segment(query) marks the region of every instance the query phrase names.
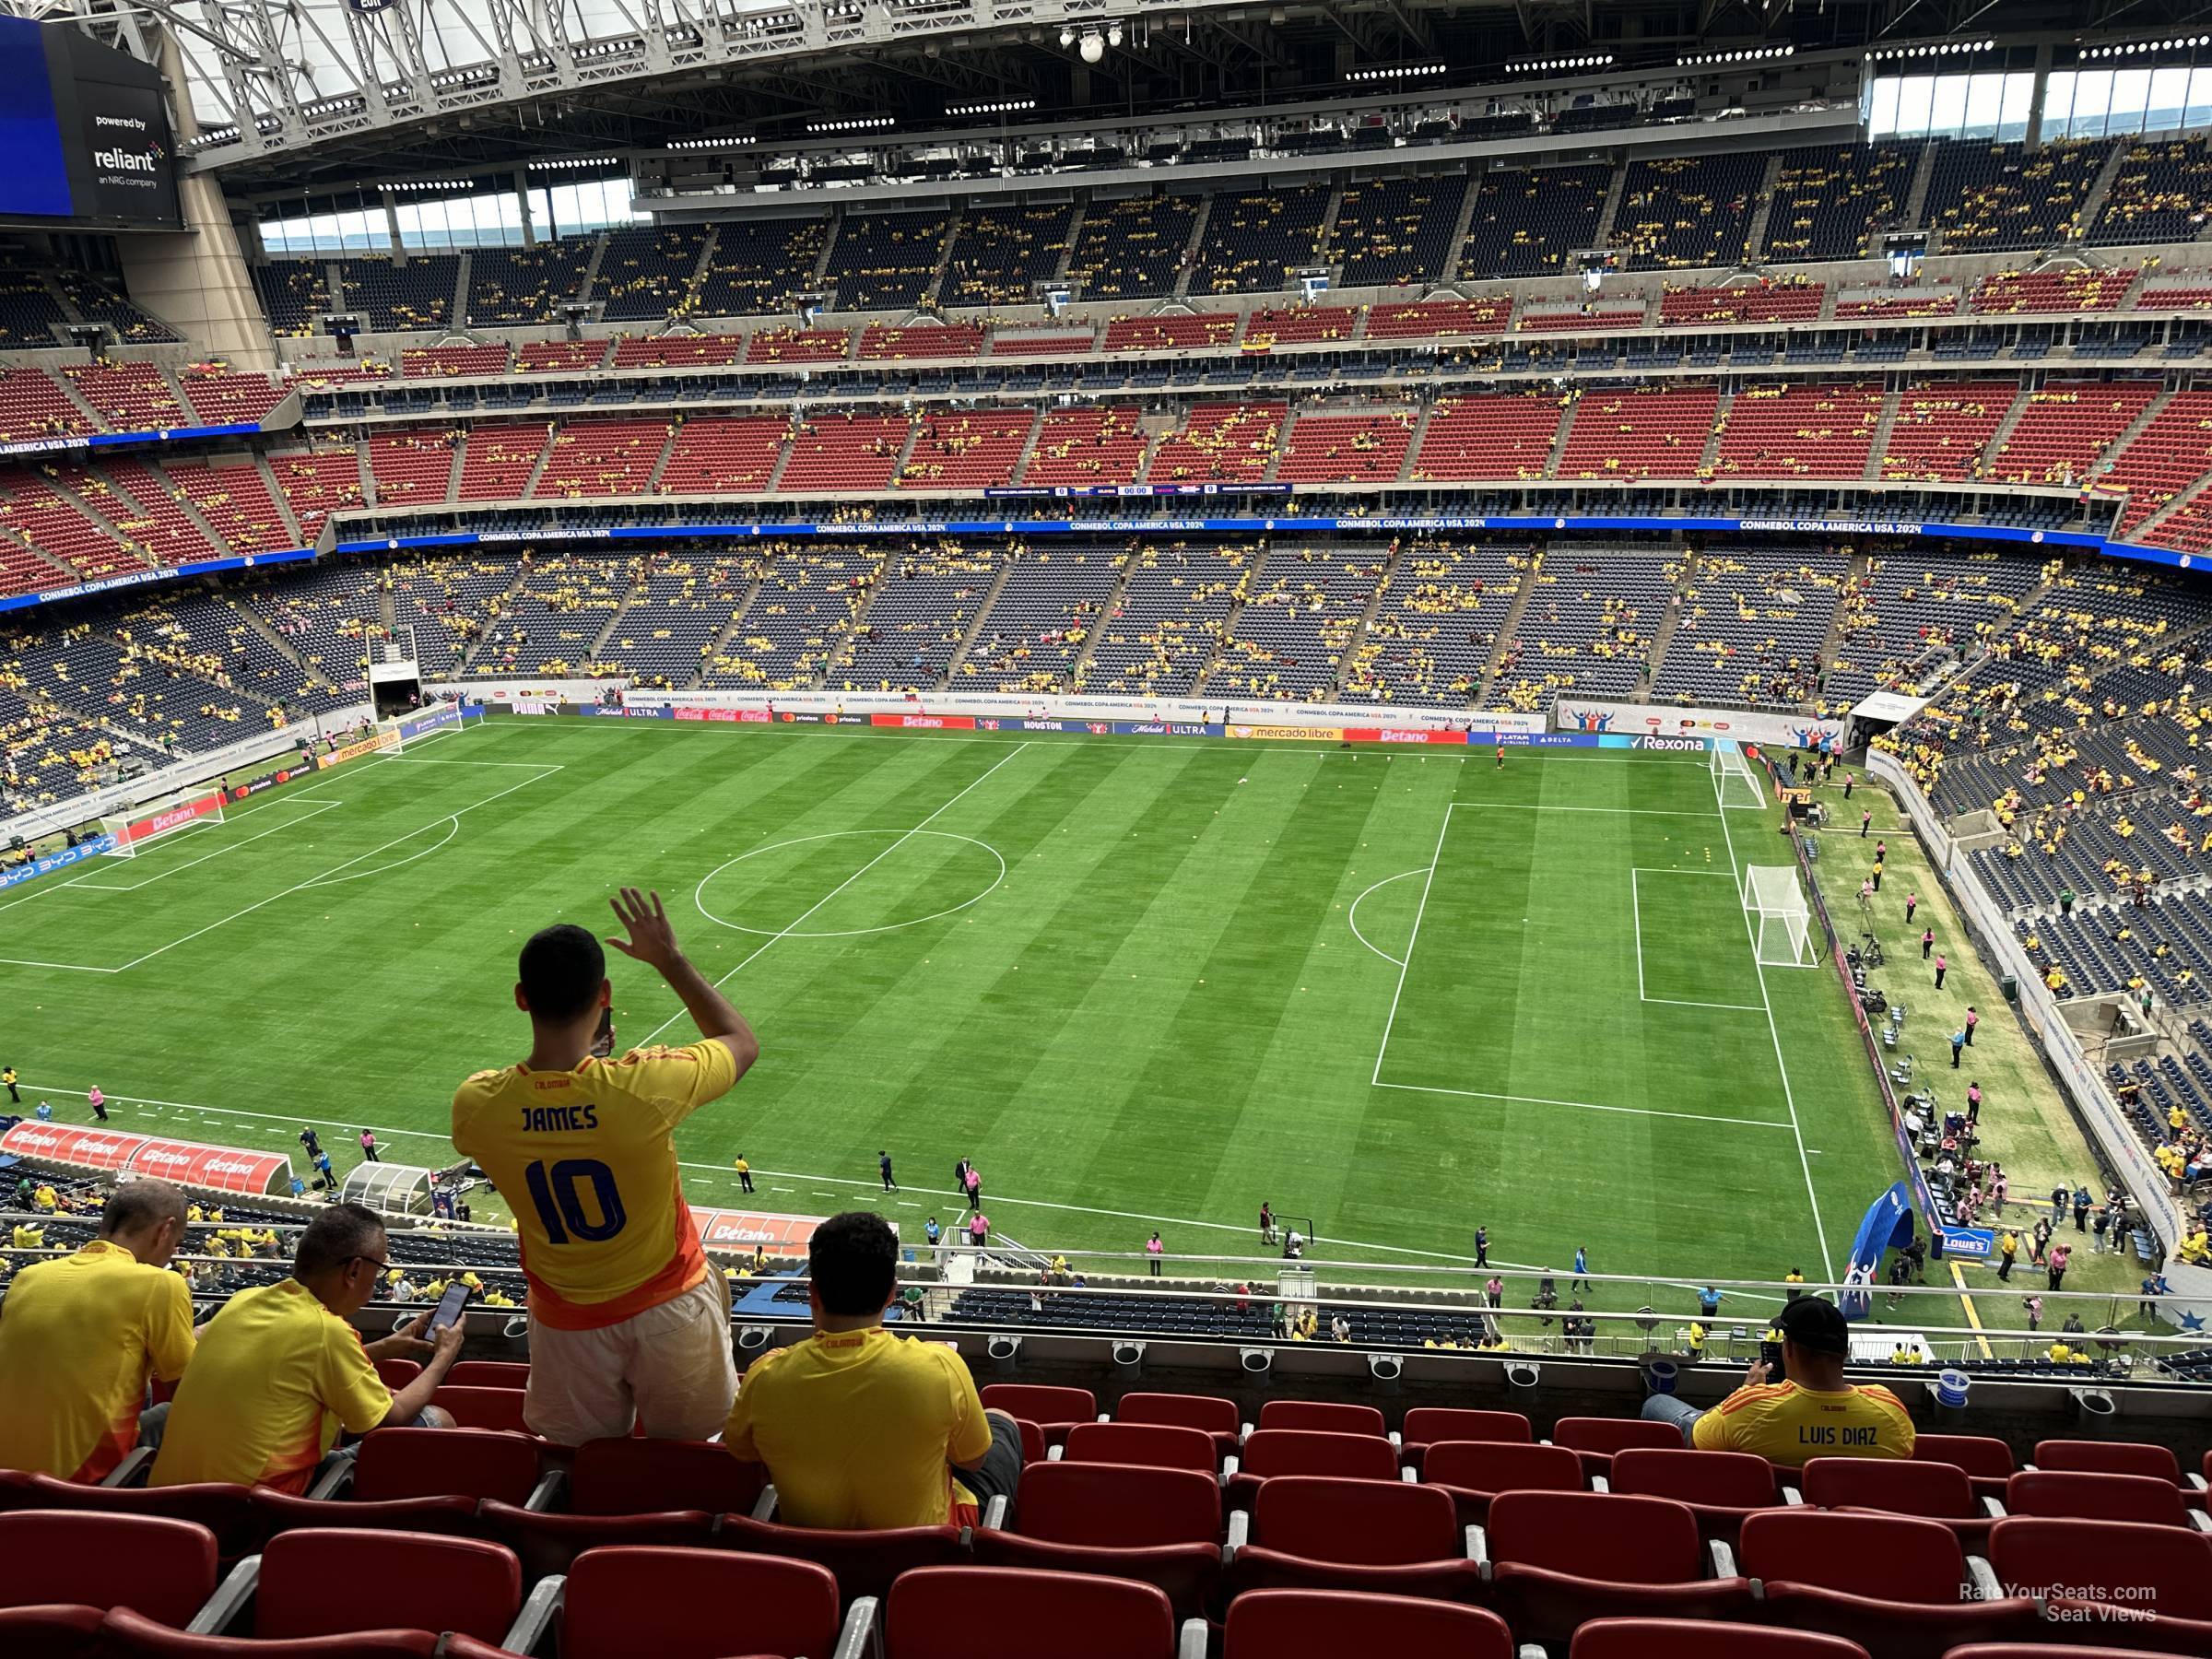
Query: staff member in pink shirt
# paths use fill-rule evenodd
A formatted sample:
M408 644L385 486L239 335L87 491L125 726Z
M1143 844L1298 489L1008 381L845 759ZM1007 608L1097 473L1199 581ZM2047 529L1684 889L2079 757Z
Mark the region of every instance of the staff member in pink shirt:
M1159 1233L1154 1230L1145 1247L1148 1259L1148 1269L1151 1277L1159 1277L1161 1270L1161 1259L1164 1253L1164 1246Z
M88 1102L99 1122L104 1123L108 1121L108 1114L105 1108L105 1097L98 1086L92 1086L88 1091L87 1097Z

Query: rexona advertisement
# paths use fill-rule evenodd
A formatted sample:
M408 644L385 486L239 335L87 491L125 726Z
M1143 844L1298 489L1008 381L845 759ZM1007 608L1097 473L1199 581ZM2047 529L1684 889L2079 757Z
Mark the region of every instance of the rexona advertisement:
M159 76L152 66L98 44L73 28L0 16L0 222L120 228L177 228L181 226L174 170L174 148Z

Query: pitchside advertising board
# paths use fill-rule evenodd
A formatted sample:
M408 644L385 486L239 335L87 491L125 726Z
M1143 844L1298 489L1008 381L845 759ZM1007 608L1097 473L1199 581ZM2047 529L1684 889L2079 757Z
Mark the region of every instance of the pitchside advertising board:
M171 135L159 77L154 67L98 44L73 28L0 16L0 222L99 228L181 228Z

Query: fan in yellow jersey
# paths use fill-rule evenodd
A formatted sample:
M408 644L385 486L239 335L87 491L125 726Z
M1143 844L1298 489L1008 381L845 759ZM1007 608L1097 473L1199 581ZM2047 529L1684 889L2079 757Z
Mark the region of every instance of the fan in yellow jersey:
M96 1484L112 1471L139 1438L141 1410L149 1376L174 1382L194 1352L192 1307L186 1280L166 1268L184 1232L186 1206L180 1190L159 1181L139 1180L119 1188L104 1206L99 1235L73 1254L25 1267L15 1278L0 1313L0 1466Z
M1781 1466L1796 1467L1815 1457L1845 1456L1911 1459L1916 1433L1905 1407L1886 1386L1847 1384L1843 1372L1849 1351L1849 1326L1841 1312L1830 1301L1808 1296L1786 1304L1774 1322L1781 1333L1786 1381L1769 1383L1764 1361L1750 1365L1747 1383L1712 1409L1702 1411L1671 1395L1654 1394L1644 1403L1643 1417L1678 1427L1688 1445L1700 1449L1754 1453Z
M535 934L522 949L515 1002L531 1018L533 1044L524 1063L471 1076L453 1097L453 1138L457 1149L479 1164L513 1210L528 1288L532 1364L524 1416L533 1430L563 1445L629 1434L639 1422L649 1436L706 1440L723 1425L737 1383L729 1343L727 1283L709 1269L680 1184L672 1132L699 1108L730 1090L759 1055L749 1025L679 950L660 897L626 888L612 905L628 935L606 943L662 974L696 1023L703 1040L686 1047L638 1049L614 1060L593 1057L594 1038L612 996L600 942L584 928L561 924Z

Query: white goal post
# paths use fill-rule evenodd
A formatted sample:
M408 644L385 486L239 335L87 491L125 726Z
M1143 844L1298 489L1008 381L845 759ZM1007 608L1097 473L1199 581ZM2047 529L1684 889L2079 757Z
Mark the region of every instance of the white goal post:
M1795 867L1792 865L1747 866L1743 872L1742 902L1747 914L1754 920L1757 960L1761 967L1817 967L1818 959L1810 939L1810 911Z
M1760 769L1743 752L1739 744L1728 739L1714 739L1709 748L1709 767L1714 784L1717 804L1724 809L1734 807L1763 807L1767 803L1766 780Z
M135 857L154 841L197 825L224 822L224 787L217 780L175 789L156 792L127 805L123 811L101 818L100 831L110 839L107 854L127 858Z

